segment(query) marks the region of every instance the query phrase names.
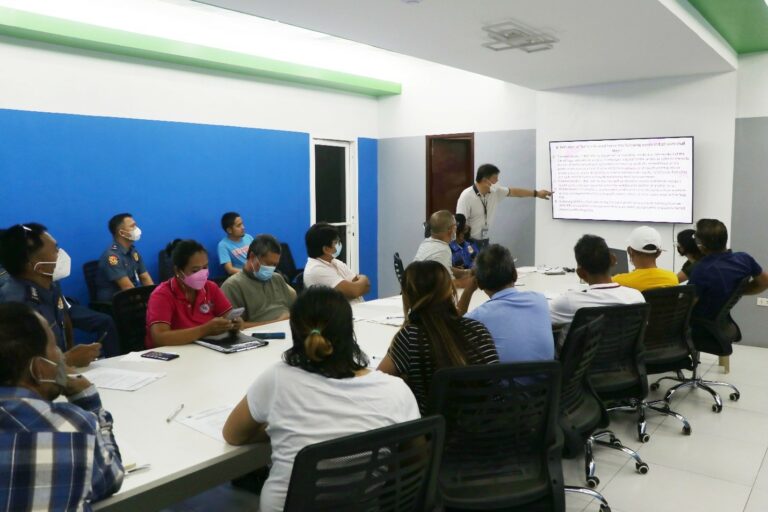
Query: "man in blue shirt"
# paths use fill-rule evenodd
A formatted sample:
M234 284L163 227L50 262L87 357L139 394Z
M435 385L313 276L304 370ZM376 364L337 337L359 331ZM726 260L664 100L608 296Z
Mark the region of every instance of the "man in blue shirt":
M121 487L124 472L119 451L112 433L112 417L102 406L97 390L86 378L69 376L65 362L46 320L27 305L13 302L0 305L0 473L4 476L0 491L0 507L4 510L91 510L91 504L116 492ZM65 395L67 402L53 401L60 395Z
M0 289L0 303L13 302L25 303L43 316L53 331L57 343L61 350L66 352L65 356L68 364L80 367L86 366L99 355L101 344L77 345L66 351L72 340L72 327L69 311L70 306L63 296L58 281L69 275L71 262L66 252L58 247L56 240L49 234L44 226L34 223L24 225L18 224L7 229L0 234L0 263L7 271L10 277ZM111 321L107 315L102 315Z
M122 213L113 216L108 223L108 228L113 238L113 244L103 252L99 259L95 285L96 289L96 300L111 303L114 294L120 291L140 286L152 285L153 281L145 266L143 259L135 247L135 242L140 241L141 231L132 215L128 213Z
M726 249L728 240L727 228L721 221L714 219L701 219L696 223L695 241L704 256L697 263L691 272L689 283L696 287L698 298L692 313L692 318L714 319L720 310L742 280L748 277L752 278L744 293L748 295L760 294L768 288L768 275L750 254L742 252L732 252Z
M232 275L241 271L247 260L248 248L253 240L252 236L245 233L245 228L241 216L235 212L227 212L222 216L221 223L222 228L228 235L218 243L218 254L220 263L223 267L227 275Z
M492 335L501 362L512 362L554 359L554 342L547 300L542 294L530 291L518 291L514 286L517 279L517 273L513 259L508 249L498 244L491 244L480 253L475 262L475 279L462 294L459 304L459 311L466 311L473 293L479 286L491 299L464 316L482 322Z
M456 228L456 238L449 243L449 247L452 253L452 266L457 268L468 269L472 268L475 259L479 252L476 242L468 238L469 236L469 229L466 223L466 217L461 214L455 214Z

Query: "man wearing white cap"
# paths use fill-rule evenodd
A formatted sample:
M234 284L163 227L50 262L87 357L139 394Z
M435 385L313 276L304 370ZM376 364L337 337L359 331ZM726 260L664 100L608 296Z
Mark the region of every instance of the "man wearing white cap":
M613 281L623 286L632 288L642 291L653 288L675 286L679 283L676 275L673 271L657 268L656 261L662 251L661 236L656 229L646 226L641 226L632 231L628 240L629 245L627 249L630 261L635 268L632 272L614 275Z

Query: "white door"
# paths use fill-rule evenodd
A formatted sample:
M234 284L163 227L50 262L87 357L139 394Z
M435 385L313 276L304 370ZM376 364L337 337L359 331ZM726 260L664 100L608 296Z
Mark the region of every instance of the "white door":
M356 144L352 141L313 138L312 142L310 182L311 198L311 223L324 221L338 227L343 248L339 258L347 264L353 272L359 272L358 251L358 221Z

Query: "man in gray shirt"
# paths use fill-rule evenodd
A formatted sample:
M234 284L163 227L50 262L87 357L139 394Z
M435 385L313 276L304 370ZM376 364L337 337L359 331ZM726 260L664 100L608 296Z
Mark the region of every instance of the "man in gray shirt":
M452 267L452 254L448 243L456 238L456 222L452 213L447 210L440 210L431 215L429 221L431 236L423 240L419 247L415 256L414 261L436 261L444 266L455 280L456 286L463 288L468 282L471 271Z
M247 254L247 260L241 272L232 275L222 284L222 291L234 307L244 307L245 311L242 316L245 321L244 328L257 326L288 319L290 308L296 297L296 292L288 285L283 277L275 271L280 259L281 247L278 241L273 235L261 234L256 237L250 245Z

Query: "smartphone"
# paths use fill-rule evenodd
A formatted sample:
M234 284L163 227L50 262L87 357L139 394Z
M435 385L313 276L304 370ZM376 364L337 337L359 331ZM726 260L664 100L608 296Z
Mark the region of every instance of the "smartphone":
M141 357L165 361L169 361L179 357L179 354L172 353L168 353L156 351L150 351L142 354L141 353Z
M226 318L230 320L234 320L235 318L239 317L244 313L245 309L244 307L239 307L241 308L234 308L230 310L226 317Z
M261 339L265 340L276 339L286 339L286 332L258 332L256 333L252 333L252 337Z

